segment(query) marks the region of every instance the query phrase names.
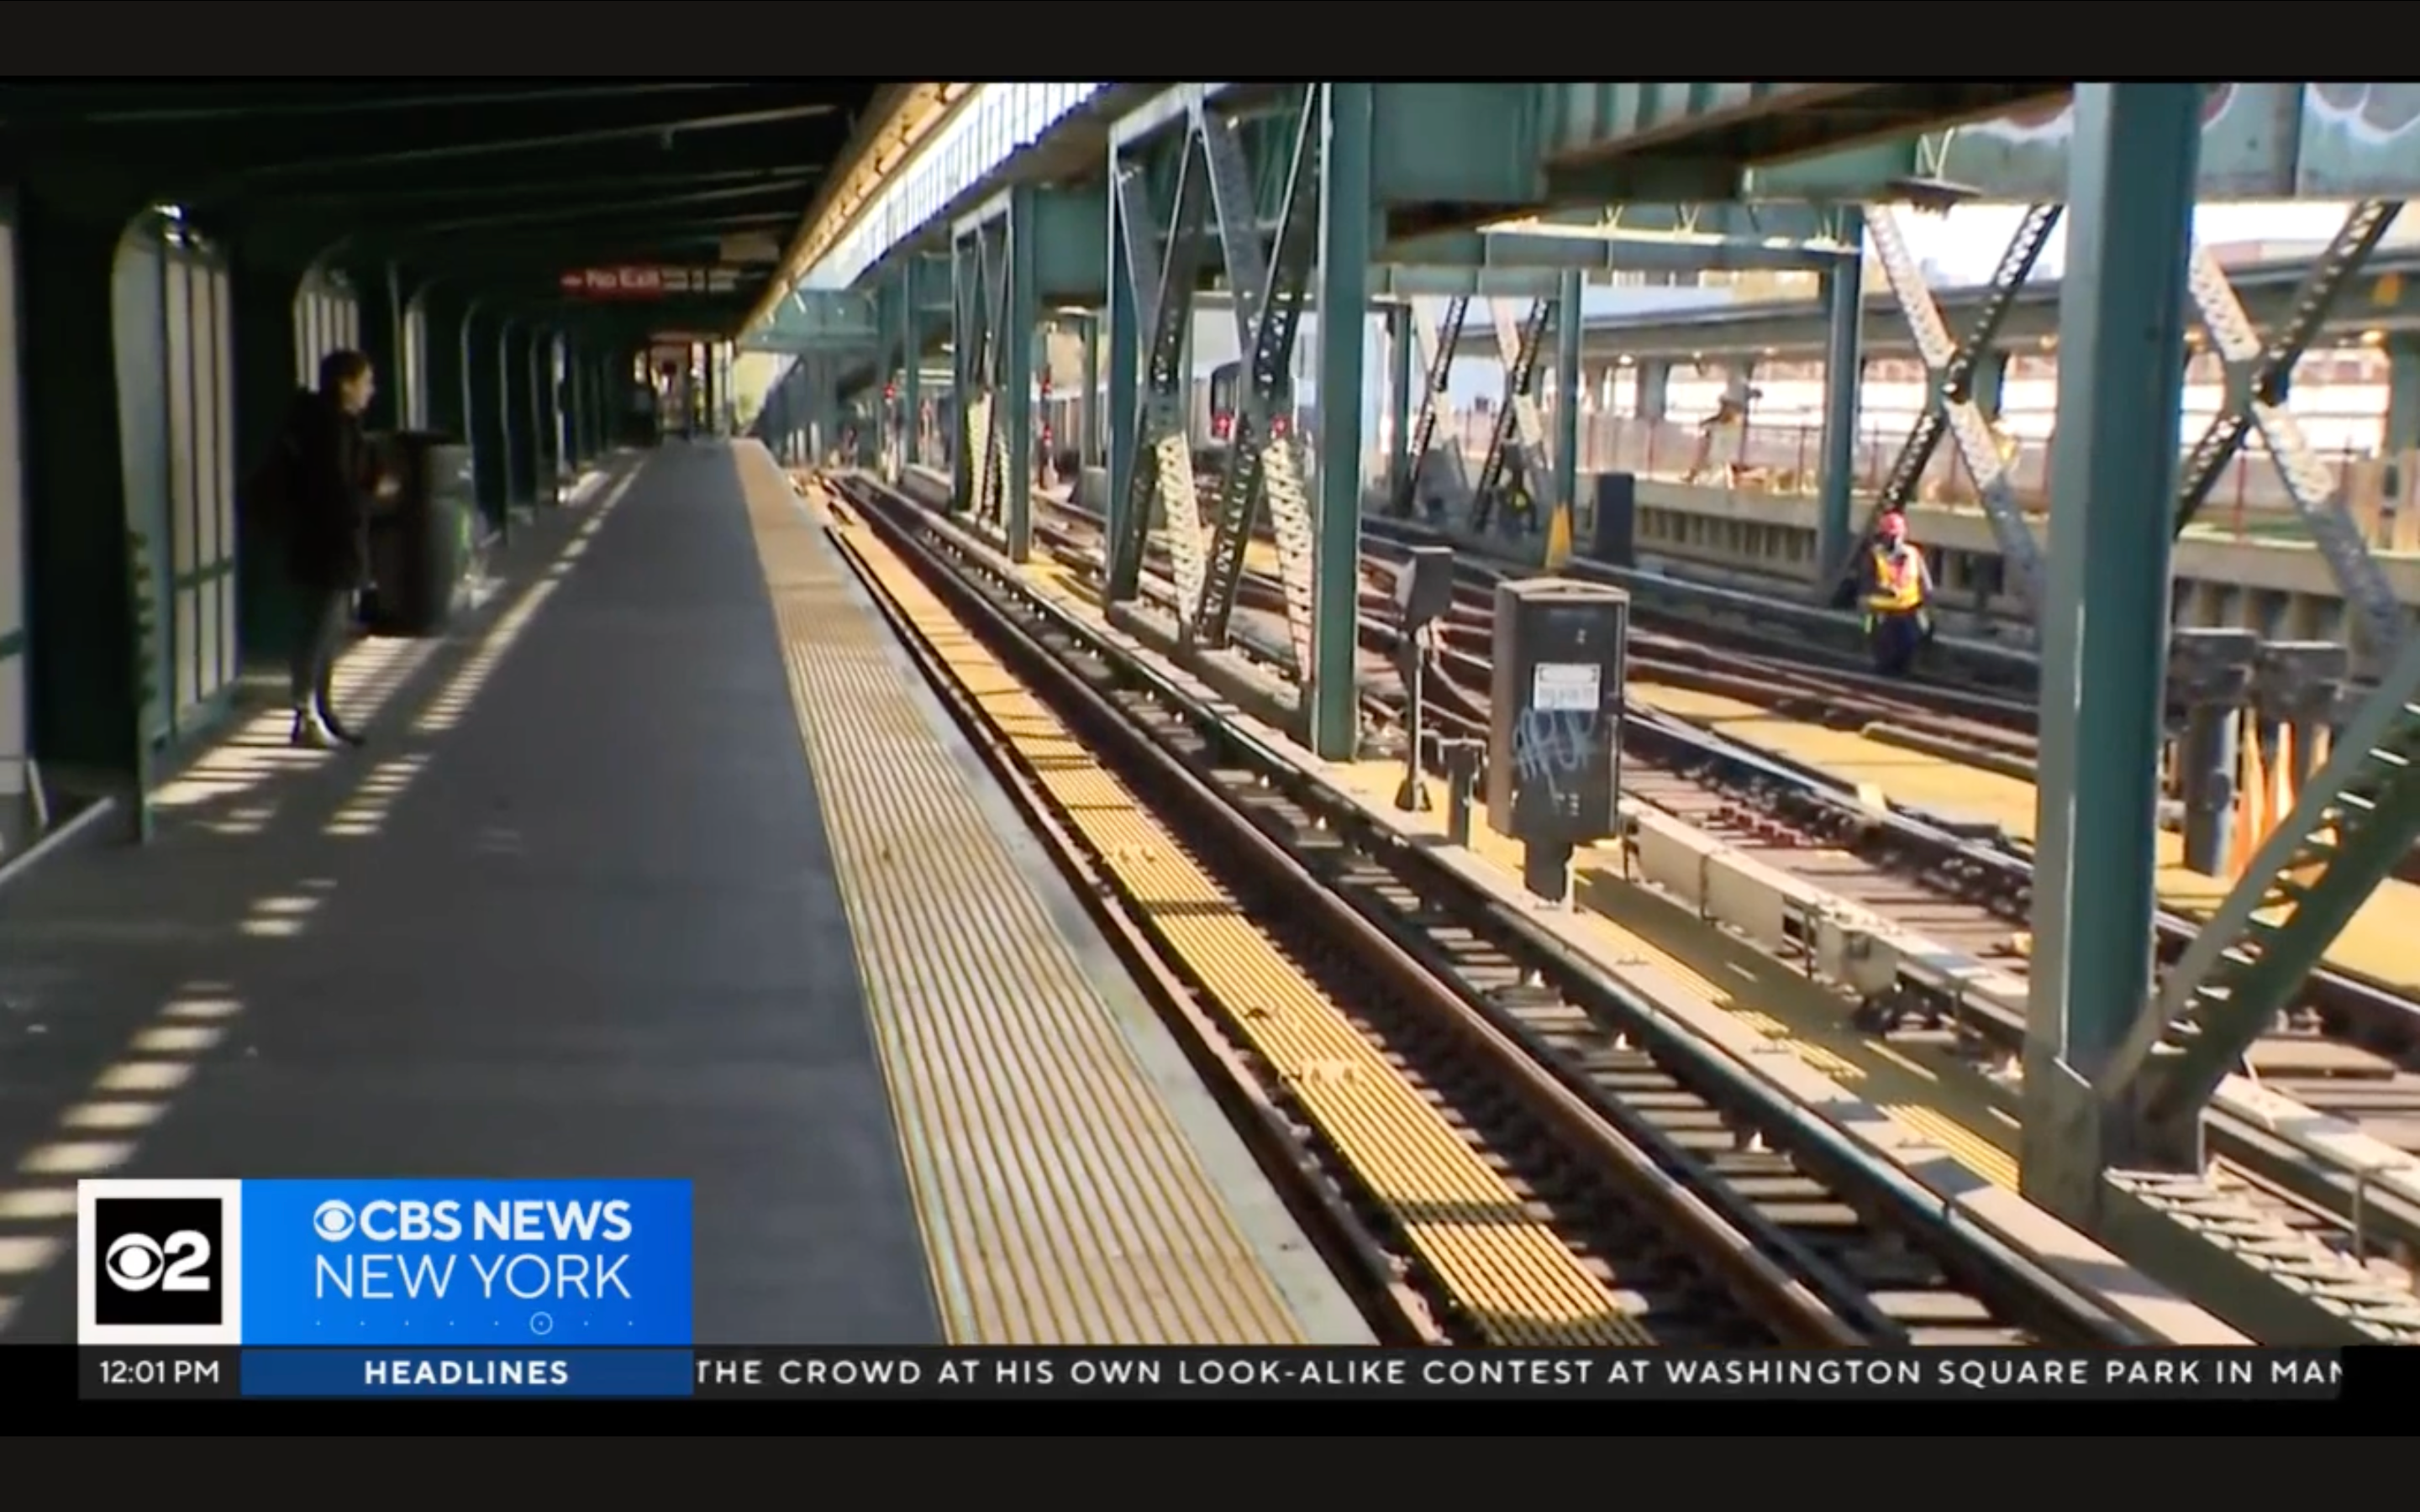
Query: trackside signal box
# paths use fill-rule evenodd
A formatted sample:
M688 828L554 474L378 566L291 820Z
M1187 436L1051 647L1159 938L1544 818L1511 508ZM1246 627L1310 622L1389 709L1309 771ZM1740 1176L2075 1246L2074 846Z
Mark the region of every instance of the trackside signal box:
M1618 807L1629 594L1601 584L1557 578L1499 581L1496 594L1486 805L1491 827L1525 845L1525 883L1536 895L1559 902L1568 892L1569 862L1575 849L1619 834Z

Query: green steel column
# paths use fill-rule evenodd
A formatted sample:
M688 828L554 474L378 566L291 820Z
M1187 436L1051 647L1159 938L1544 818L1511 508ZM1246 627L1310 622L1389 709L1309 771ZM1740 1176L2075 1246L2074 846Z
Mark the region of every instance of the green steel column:
M613 372L606 354L592 347L582 353L582 389L591 458L603 456L618 443L615 429L618 418L613 399L618 390L611 380Z
M1071 486L1080 491L1082 471L1098 465L1101 440L1099 342L1100 324L1097 313L1089 311L1072 321L1080 341L1080 399L1076 408L1077 434L1071 439L1078 462L1078 477L1069 480Z
M1324 114L1317 283L1317 488L1313 582L1312 668L1305 692L1309 743L1322 760L1348 761L1357 754L1359 728L1357 702L1362 402L1373 209L1372 170L1374 85L1365 83L1327 83L1319 92Z
M231 247L229 275L231 358L238 478L246 477L275 446L301 385L296 370L295 270L276 263L256 261L240 239ZM240 645L244 658L274 665L285 656L308 622L307 608L286 574L286 529L280 521L256 516L248 490L239 487L236 501L238 532L237 581ZM44 296L39 284L27 284L25 297L29 321L32 301ZM41 352L29 339L24 350Z
M1415 368L1413 351L1415 323L1409 303L1400 302L1389 305L1387 315L1387 330L1389 353L1388 486L1390 498L1404 497L1414 467L1410 453L1413 409L1412 400Z
M949 449L953 512L967 513L974 506L979 459L970 459L967 434L979 373L978 361L984 332L984 313L980 299L984 278L979 239L954 241L952 251L952 389L955 414L951 427L952 442Z
M1032 493L1034 476L1035 346L1040 338L1040 317L1035 272L1035 189L1030 184L1013 188L1005 225L1008 263L1006 310L994 314L994 338L1001 343L1001 387L993 399L1005 432L1007 477L1004 481L1005 547L1011 561L1022 563L1030 558L1032 540Z
M570 437L570 462L575 469L584 464L597 450L591 406L591 377L587 370L587 355L577 338L566 336L565 352L566 409Z
M379 282L384 292L385 334L394 357L381 382L394 385L396 426L402 429L412 411L411 395L404 391L403 358L410 346L410 309L402 267L390 259L379 272Z
M2382 453L2391 454L2420 447L2420 333L2402 332L2388 335L2389 379L2382 440Z
M1112 185L1106 228L1108 237L1107 384L1107 539L1113 550L1128 538L1132 479L1137 461L1141 312L1134 296L1138 279L1157 277L1157 270L1135 270L1126 255L1121 231L1120 197L1114 187L1120 166L1113 154L1109 167ZM1111 562L1104 578L1109 599L1132 599L1136 594L1140 563Z
M2091 1085L2149 999L2164 675L2187 279L2203 94L2198 84L2079 84L2075 95L2066 274L2061 284L2056 447L2051 490L2049 602L2041 617L2039 795L2022 1164L2024 1195L2078 1223L2090 1224L2099 1170L2130 1158Z
M1854 501L1855 462L1863 370L1861 326L1864 299L1861 211L1849 208L1839 211L1851 251L1823 273L1823 285L1827 312L1824 407L1820 473L1817 563L1826 575L1815 587L1827 596L1833 586L1829 579L1848 560L1856 531Z
M25 671L33 748L54 788L116 797L132 836L147 838L150 747L144 732L145 682L123 446L137 432L120 403L116 258L132 205L79 203L72 178L54 195L26 187L16 207L22 350L36 357L23 397L25 490L23 533L28 641ZM291 342L283 365L289 381L283 393L260 396L282 410L293 400ZM154 609L153 634L163 627Z
M426 285L415 298L423 316L426 345L421 378L424 392L425 420L428 430L453 436L467 444L472 440L465 387L464 343L468 312L461 295L447 286Z
M531 331L524 321L515 318L502 322L498 346L500 393L505 448L506 501L509 508L534 503L537 494L537 419L530 372Z
M551 503L557 499L556 473L559 464L555 452L555 419L551 400L551 336L534 328L529 329L522 363L523 378L531 420L529 438L531 499L535 503Z
M461 326L461 382L465 407L466 437L473 450L474 494L489 531L502 532L509 526L509 474L501 353L504 344L498 317L480 310L477 300L466 305Z
M1584 334L1584 277L1578 270L1566 270L1559 276L1556 384L1555 458L1556 485L1562 505L1575 512L1579 494L1582 342Z
M920 279L921 253L904 259L899 285L904 314L905 355L900 391L900 412L903 434L901 453L904 467L923 464L921 418L923 400L921 378L923 337L922 300L923 296Z
M398 314L393 302L393 290L390 281L391 265L380 262L363 262L345 267L342 270L355 296L359 316L358 347L372 363L376 378L371 406L364 418L365 427L372 431L396 430L403 426L404 396L401 372Z

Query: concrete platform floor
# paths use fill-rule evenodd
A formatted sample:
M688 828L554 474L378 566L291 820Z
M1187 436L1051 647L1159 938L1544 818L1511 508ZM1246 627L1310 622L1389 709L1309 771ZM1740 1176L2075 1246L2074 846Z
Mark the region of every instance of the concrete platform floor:
M499 591L445 641L365 644L349 680L374 743L359 753L292 753L272 711L201 759L149 849L104 846L52 859L0 898L0 1337L27 1343L73 1337L72 1186L77 1176L691 1177L695 1183L695 1336L701 1343L929 1342L939 1336L923 1254L760 571L724 448L657 452L585 506L546 518L507 549Z

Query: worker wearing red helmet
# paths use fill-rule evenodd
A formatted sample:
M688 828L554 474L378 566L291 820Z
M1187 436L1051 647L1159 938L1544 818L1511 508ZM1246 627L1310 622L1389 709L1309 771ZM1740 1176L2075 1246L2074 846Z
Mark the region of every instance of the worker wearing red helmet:
M1881 517L1866 572L1864 622L1877 669L1888 676L1904 675L1933 629L1929 604L1933 585L1923 551L1908 539L1906 520L1902 513L1891 510Z

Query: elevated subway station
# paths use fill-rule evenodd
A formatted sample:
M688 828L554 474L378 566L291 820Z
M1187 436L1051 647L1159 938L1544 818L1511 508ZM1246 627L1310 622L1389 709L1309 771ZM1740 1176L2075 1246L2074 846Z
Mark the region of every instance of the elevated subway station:
M2329 498L2293 496L2356 618L2354 648L2170 637L2162 584L2208 458L2145 442L2177 409L2189 306L2244 371L2294 357L2187 255L2205 101L2196 86L1817 85L462 85L367 87L8 86L48 124L12 158L18 428L1 483L23 522L16 766L26 799L0 887L0 1337L70 1334L74 1180L88 1176L670 1176L693 1180L701 1341L1839 1345L2406 1341L2420 1193L2409 974L2393 957L2420 798L2403 790L2405 720L2420 690L2401 609ZM1909 681L1871 677L1827 589L1790 603L1643 574L1623 544L1621 475L1579 489L1574 407L1539 403L1578 390L1580 288L1595 270L1813 266L1854 314L1870 243L1942 396L1911 451L1957 450L2040 634L2036 646L1945 640ZM444 611L360 638L337 679L363 749L288 748L278 545L240 486L301 380L337 346L379 363L378 428L443 459ZM2009 262L2066 221L2060 441L2046 521L1993 493L1967 386L1992 333L1948 335L1890 227L1903 194L2042 205ZM1552 601L1619 618L1625 655L1535 753L1507 648L1542 572ZM2211 181L2394 193L2420 162L2334 128L2319 100L2301 139ZM1494 329L1507 387L1484 452L1464 465L1429 443L1448 354ZM1706 178L1689 205L1629 205L1652 174L1621 123L1653 116ZM2007 111L2069 118L2055 161L1943 153ZM2251 375L2226 447L2253 429L2292 476L2291 414ZM1843 558L1898 475L1875 501L1826 485L1825 548ZM1199 295L1241 355L1195 404ZM1046 324L1084 332L1073 406L1036 337ZM61 187L97 155L126 165L122 206ZM1619 747L1620 793L1538 808ZM743 417L737 356L790 360Z

